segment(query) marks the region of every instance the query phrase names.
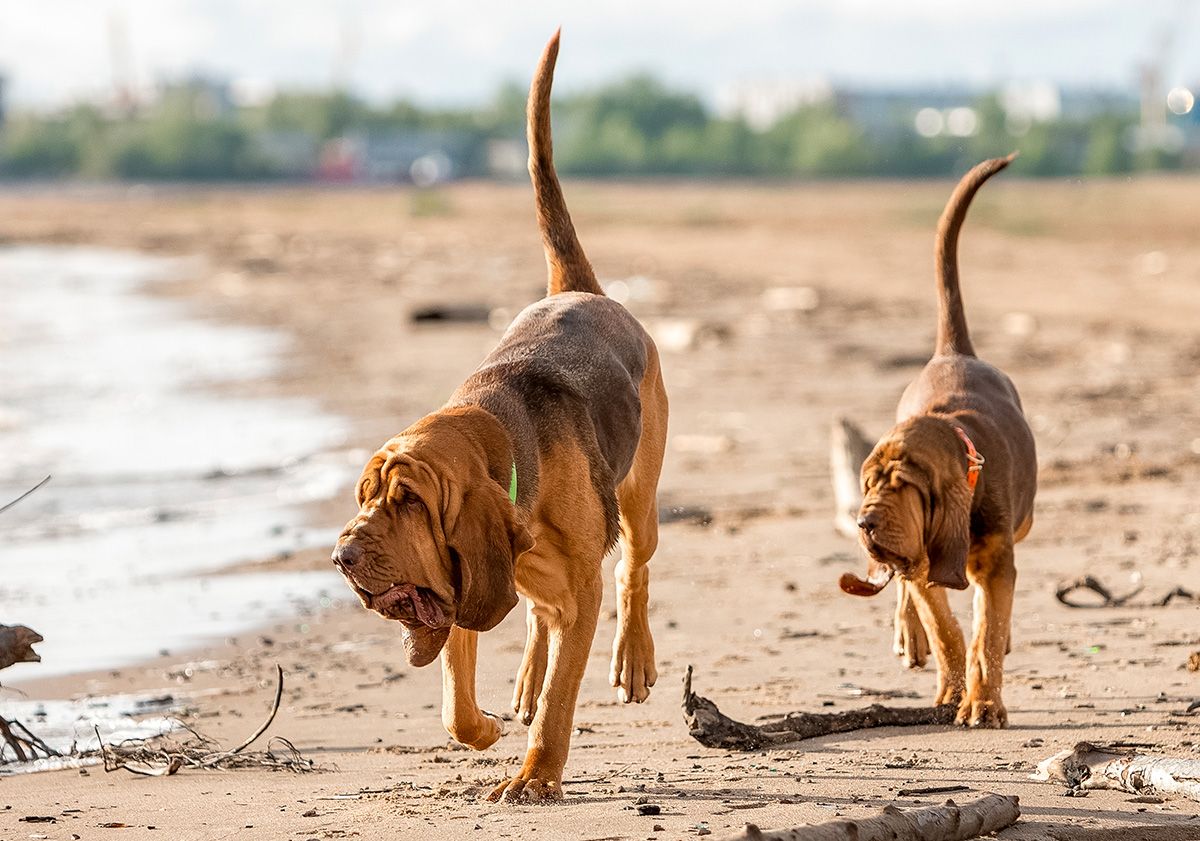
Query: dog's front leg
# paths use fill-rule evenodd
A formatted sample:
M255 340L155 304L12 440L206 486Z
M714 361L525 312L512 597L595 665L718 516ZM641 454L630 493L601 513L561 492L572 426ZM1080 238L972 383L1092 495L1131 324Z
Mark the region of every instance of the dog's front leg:
M595 568L588 580L575 583L548 618L548 670L535 715L529 731L528 750L521 769L515 777L497 786L489 796L488 800L525 803L554 801L562 798L562 777L569 749L577 697L596 629L602 593L599 565Z
M443 686L442 705L442 721L448 733L458 742L478 750L483 750L495 743L504 732L503 721L496 715L480 710L476 701L475 682L477 642L478 633L454 626L451 630L449 637L441 653Z
M1001 536L995 536L979 542L968 558L967 575L976 587L974 602L974 635L968 656L966 694L958 710L957 722L965 726L1000 728L1007 726L1007 713L1001 697L1004 659L1008 647L1016 576L1012 540Z
M897 603L894 621L894 642L893 651L903 662L906 668L913 669L924 668L931 648L910 589L913 585L902 580L897 584Z
M931 587L924 579L905 582L922 623L931 637L930 641L938 668L938 685L935 704L958 704L963 696L966 652L963 633L951 610L945 589L938 586Z

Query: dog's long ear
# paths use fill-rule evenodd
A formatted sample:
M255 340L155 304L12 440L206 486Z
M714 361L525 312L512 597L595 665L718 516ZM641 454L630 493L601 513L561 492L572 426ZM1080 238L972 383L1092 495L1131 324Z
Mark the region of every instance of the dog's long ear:
M970 513L972 493L964 475L955 473L951 475L940 475L934 479L930 497L930 526L926 541L926 550L929 561L928 579L930 583L961 590L969 586L965 572L970 543Z
M515 521L511 501L496 483L486 482L467 489L453 524L446 532L446 542L458 559L458 600L455 624L468 630L486 631L495 627L519 601L515 590L515 563L518 556L532 548L533 542L527 530Z

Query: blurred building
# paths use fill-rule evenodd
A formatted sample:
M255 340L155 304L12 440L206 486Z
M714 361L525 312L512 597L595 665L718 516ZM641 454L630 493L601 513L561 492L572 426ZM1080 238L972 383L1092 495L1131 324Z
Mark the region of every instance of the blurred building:
M195 119L215 119L231 116L237 108L233 87L229 80L196 74L181 79L160 81L154 92L154 105L183 108Z
M835 90L831 82L822 76L799 80L778 80L734 83L720 88L716 95L716 109L719 116L726 119L743 118L753 129L766 130L789 114L802 107L830 102L834 98Z
M321 180L338 182L371 183L412 182L424 186L448 180L470 171L473 142L469 134L450 131L417 131L361 132L327 141L319 151L316 174Z

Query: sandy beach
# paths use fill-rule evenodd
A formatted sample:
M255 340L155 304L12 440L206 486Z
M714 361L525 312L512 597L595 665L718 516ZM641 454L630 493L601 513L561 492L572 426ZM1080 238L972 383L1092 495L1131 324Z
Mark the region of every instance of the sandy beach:
M0 778L0 841L31 838L311 839L382 838L672 839L725 834L750 822L769 829L937 802L945 796L900 796L902 789L949 785L1020 796L1022 821L997 837L1067 841L1200 839L1200 804L1180 799L1148 804L1114 791L1067 799L1061 786L1029 779L1038 761L1079 741L1147 743L1153 750L1200 759L1200 715L1178 715L1200 696L1200 674L1184 666L1200 645L1200 603L1152 604L1176 586L1200 591L1200 239L1200 179L1176 177L1081 181L1022 181L1018 170L987 184L966 223L960 247L964 297L977 351L1016 381L1038 443L1040 475L1035 527L1017 550L1018 586L1005 692L1011 727L1002 731L931 727L854 732L759 754L707 750L689 737L679 707L682 674L693 665L696 690L742 721L791 710L840 711L872 702L871 690L901 692L899 704L931 701L935 670L905 671L891 652L893 595L857 600L838 591L837 576L864 568L858 547L834 531L829 459L830 422L844 413L876 437L888 428L899 392L929 356L934 332L932 233L950 183L858 182L762 186L576 182L564 186L582 241L601 279L656 336L671 402L670 440L659 500L668 517L651 568L651 618L661 678L645 705L621 706L606 681L615 621L611 576L577 711L561 806L494 806L481 799L521 762L527 729L514 719L496 746L480 754L451 745L441 725L439 668L408 668L396 628L346 600L138 664L39 679L35 665L4 677L34 700L134 692L174 695L189 724L229 744L250 733L269 709L276 662L287 672L283 703L272 730L329 770L315 774L187 771L159 780L89 768ZM348 464L441 403L493 345L509 318L544 291L544 264L528 186L463 183L431 190L12 188L0 193L0 244L87 245L190 258L186 274L151 290L211 322L277 330L291 338L286 358L268 381L221 386L226 395L309 400L344 427L333 453ZM521 608L481 640L478 695L486 708L507 713L525 636ZM1122 608L1077 611L1055 601L1056 585L1087 573L1123 593L1140 581L1145 591ZM306 528L336 531L355 510L350 484L332 498L304 501ZM330 571L327 546L257 556L256 572ZM414 311L451 305L490 311L484 322L412 321ZM968 616L969 595L951 598L961 622ZM660 806L658 815L638 815L638 801Z

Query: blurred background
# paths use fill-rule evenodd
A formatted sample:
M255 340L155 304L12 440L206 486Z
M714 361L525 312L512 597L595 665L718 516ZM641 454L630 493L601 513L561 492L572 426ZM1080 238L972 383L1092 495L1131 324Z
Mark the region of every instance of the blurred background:
M238 180L424 184L459 178L522 179L524 170L523 107L528 75L553 26L563 23L570 72L560 74L555 114L558 163L567 175L725 177L946 176L981 158L1021 148L1026 176L1103 175L1200 167L1200 113L1193 104L1200 85L1200 16L1192 0L1011 2L985 7L928 0L907 3L761 0L703 8L673 0L498 4L465 2L153 0L118 2L66 0L52 4L6 4L0 15L0 176L17 179Z

